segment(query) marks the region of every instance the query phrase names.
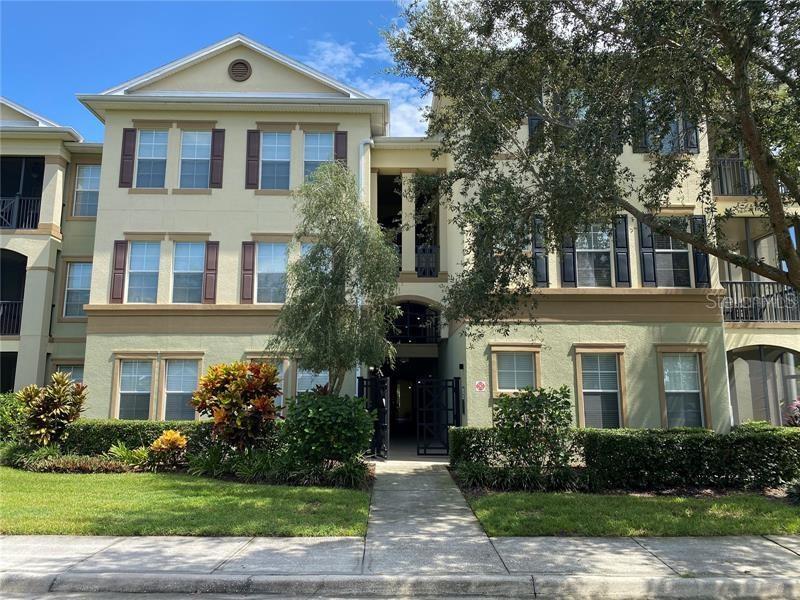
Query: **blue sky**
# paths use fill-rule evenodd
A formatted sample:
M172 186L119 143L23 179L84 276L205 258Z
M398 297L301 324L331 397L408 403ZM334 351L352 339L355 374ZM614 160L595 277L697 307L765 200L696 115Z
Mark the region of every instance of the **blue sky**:
M421 135L425 132L418 113L424 102L411 84L384 73L392 61L379 33L400 15L397 2L370 1L284 2L135 2L115 1L91 2L0 1L0 94L62 125L74 126L88 141L102 141L102 124L77 101L74 94L99 92L239 32L306 63L373 96L392 100L391 135Z

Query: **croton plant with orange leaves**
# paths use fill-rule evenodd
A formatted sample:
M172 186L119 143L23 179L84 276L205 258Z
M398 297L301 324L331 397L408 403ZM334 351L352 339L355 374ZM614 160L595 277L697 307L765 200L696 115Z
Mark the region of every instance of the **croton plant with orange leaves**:
M276 367L271 364L263 362L238 362L212 365L201 379L192 401L198 413L213 418L213 436L219 440L241 449L252 447L269 434L276 418L274 399L282 394L278 381L278 373Z

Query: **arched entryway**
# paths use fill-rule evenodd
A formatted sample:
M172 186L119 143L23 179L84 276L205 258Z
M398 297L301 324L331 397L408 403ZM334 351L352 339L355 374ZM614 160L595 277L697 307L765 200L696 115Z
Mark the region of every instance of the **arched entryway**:
M757 345L731 350L727 352L731 400L736 422L741 423L749 421L768 421L775 425L784 424L788 406L800 398L800 352L783 347L766 345Z

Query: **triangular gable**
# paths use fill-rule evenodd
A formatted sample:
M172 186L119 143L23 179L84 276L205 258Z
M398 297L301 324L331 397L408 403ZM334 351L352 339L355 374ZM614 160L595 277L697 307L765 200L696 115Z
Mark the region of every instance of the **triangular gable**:
M307 66L239 34L106 91L102 95L162 95L194 93L249 94L304 96L321 96L364 98L368 96ZM247 60L253 73L244 81L236 81L229 75L228 68L235 59Z
M59 125L3 97L0 97L0 125L7 126L38 127L60 127Z

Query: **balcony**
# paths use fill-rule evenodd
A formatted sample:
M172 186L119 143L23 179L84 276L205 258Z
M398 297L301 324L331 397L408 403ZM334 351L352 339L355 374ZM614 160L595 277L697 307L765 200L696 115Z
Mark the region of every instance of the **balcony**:
M417 245L415 251L415 266L417 276L421 278L437 278L439 271L438 267L439 253L439 247L435 245Z
M0 229L34 229L38 228L41 203L41 197L28 197L18 195L14 196L0 198Z
M800 322L800 293L792 287L772 282L756 282L738 281L736 282L721 282L727 293L723 307L723 314L725 322Z
M22 301L0 301L0 335L4 336L13 335L19 335L22 315Z
M718 158L713 160L712 173L712 190L715 195L722 196L755 196L754 189L760 185L760 181L754 169L745 158ZM786 193L785 187L779 183L779 189L782 194Z

